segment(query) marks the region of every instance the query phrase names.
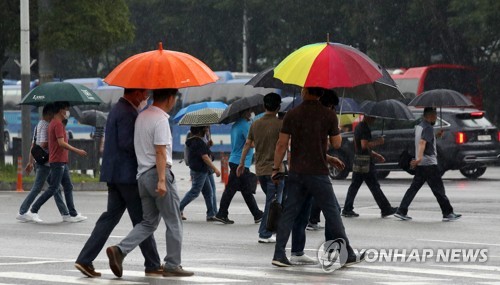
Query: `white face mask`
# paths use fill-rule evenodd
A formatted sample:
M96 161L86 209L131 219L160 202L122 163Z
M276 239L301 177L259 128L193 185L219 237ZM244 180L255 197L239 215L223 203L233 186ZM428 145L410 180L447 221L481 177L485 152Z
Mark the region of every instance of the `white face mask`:
M143 100L138 106L138 108L137 106L138 111L142 111L147 105L147 100Z
M255 114L253 111L250 116L250 120L253 121L255 118Z
M65 111L64 118L67 119L70 117L70 111Z

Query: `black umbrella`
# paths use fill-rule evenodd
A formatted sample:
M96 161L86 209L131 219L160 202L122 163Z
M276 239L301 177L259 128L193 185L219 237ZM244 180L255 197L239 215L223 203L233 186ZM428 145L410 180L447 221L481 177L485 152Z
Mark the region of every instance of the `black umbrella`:
M466 97L460 93L456 91L447 89L435 89L424 92L417 96L408 104L409 106L424 107L474 107L473 103Z
M460 93L456 91L448 89L436 89L432 90L426 91L416 97L408 104L409 106L424 107L440 107L440 117L442 118L442 107L473 107L474 105L469 99ZM441 120L441 128L442 126L442 120Z
M298 93L301 91L301 87L296 85L290 84L284 84L280 79L274 78L274 67L270 67L260 72L248 81L245 85L250 85L256 87L275 88L294 93Z
M361 85L355 87L349 88L336 88L334 89L337 93L339 97L345 97L352 98L359 101L367 101L365 100L378 101L392 99L402 100L406 98L400 91L388 72L383 68L382 69L383 77L377 80L373 83Z
M248 110L252 110L256 115L265 111L263 103L263 99L264 95L256 94L251 96L242 98L235 101L226 108L223 113L221 117L220 123L227 124L234 122L241 116L241 112Z
M367 116L379 118L383 118L383 122L382 135L385 125L385 119L406 120L415 120L413 113L409 110L408 106L397 100L390 99L377 102L370 101L366 101L366 103L363 103L360 109Z

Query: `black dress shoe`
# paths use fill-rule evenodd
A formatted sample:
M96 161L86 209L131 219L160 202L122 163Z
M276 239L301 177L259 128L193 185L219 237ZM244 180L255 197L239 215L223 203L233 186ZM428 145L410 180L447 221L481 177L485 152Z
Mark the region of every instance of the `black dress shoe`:
M122 267L123 260L125 256L117 246L111 246L106 249L106 253L108 257L110 267L115 276L120 277L123 275L123 265Z

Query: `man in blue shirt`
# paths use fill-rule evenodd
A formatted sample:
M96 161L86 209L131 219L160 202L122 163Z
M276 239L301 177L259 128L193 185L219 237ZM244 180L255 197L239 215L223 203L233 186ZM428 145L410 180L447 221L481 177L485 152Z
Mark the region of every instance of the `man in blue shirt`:
M262 219L263 213L258 206L253 195L255 192L257 184L257 177L248 169L251 165L253 156L253 149L249 150L245 160L245 168L243 174L238 177L236 172L241 158L243 149L246 142L251 123L251 110L241 111L240 117L233 125L231 131L231 140L232 150L229 159L229 163L230 171L227 185L221 198L219 210L215 218L216 220L225 224L232 224L235 222L228 218L228 209L236 191L240 190L247 205L254 218L255 223L259 223Z

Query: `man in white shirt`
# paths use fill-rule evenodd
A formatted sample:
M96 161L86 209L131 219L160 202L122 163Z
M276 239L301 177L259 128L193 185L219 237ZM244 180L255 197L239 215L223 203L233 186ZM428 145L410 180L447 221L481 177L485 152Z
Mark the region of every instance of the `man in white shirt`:
M172 162L172 139L167 112L171 110L176 101L177 89L159 89L153 91L153 104L139 114L135 123L134 145L138 163L138 172L137 176L143 211L143 221L135 226L133 230L117 245L108 247L106 251L109 259L110 268L117 277L121 277L123 273L123 258L145 239L154 233L162 217L166 227L166 242L167 254L164 260L165 262L163 276L167 277L182 276L191 276L195 273L183 269L181 265L182 233L183 229L179 207L180 203L174 175L171 170Z

